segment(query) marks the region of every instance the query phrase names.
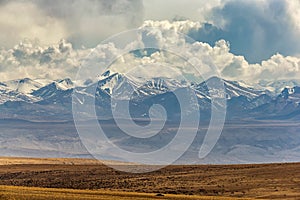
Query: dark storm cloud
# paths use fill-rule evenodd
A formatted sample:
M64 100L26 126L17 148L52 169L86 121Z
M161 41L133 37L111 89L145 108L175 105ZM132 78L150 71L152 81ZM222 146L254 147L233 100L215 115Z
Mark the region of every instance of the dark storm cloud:
M255 63L269 58L276 53L280 53L284 55L292 55L300 53L300 41L297 28L294 25L291 20L287 6L287 1L280 0L258 1L248 1L232 0L227 2L224 6L213 9L212 13L214 24L219 25L218 27L208 23L197 31L193 30L190 34L194 39L206 42L212 45L219 39L224 39L230 42L231 48L231 52L238 55L243 55L251 63Z

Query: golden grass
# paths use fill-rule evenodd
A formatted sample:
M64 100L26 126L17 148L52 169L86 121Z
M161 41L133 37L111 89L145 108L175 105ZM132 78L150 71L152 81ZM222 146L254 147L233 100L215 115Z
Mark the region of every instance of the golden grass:
M160 198L161 199L232 199L243 198L266 199L300 199L300 163L253 164L241 165L173 165L154 172L142 174L135 174L122 172L114 170L94 160L88 159L42 158L0 158L0 185L22 186L29 187L41 187L38 189L30 188L30 190L20 188L10 189L8 188L0 190L0 199L69 199L159 199L159 197L154 196L158 193L171 194ZM49 189L43 190L42 188L58 188L81 189L79 190ZM134 164L129 167L136 167Z
M101 164L112 165L132 165L135 163L128 163L117 161L108 160L102 161L94 159L78 158L38 158L18 157L0 157L0 165L13 165L32 164L50 164L55 165L53 164L60 165L97 165Z
M200 196L174 195L164 195L163 197L159 197L154 194L130 192L123 192L104 190L84 190L62 189L43 188L31 187L5 186L0 186L0 200L62 200L96 200L127 200L131 199L138 200L166 199L171 200L225 200L235 199L237 198L225 197L218 197Z

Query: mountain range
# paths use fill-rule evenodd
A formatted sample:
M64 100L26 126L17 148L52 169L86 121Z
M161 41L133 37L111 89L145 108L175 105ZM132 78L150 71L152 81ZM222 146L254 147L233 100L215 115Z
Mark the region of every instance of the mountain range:
M178 123L172 123L180 120L181 113L180 105L174 93L183 91L187 88L191 88L196 96L196 101L189 101L190 109L200 109L200 125L194 142L178 162L191 163L219 163L223 164L234 163L289 162L296 162L300 160L299 120L300 116L300 88L296 81L288 82L281 81L270 83L265 82L255 87L249 86L242 82L224 80L214 76L202 83L191 83L158 77L150 80L140 80L118 73L107 71L96 81L87 80L80 85L70 79L56 80L52 81L39 79L33 80L28 78L0 83L0 155L5 156L55 157L91 157L80 140L73 120L72 106L76 105L83 106L81 116L84 116L88 127L92 117L84 106L94 103L99 122L110 140L122 148L134 152L142 152L153 151L167 144L174 136L178 127ZM143 125L150 116L149 109L153 104L160 104L166 109L168 118L165 126L157 135L146 140L129 137L118 128L113 119L111 104L115 98L120 102L129 100L129 108L131 116L136 122ZM198 153L207 129L207 123L210 119L212 106L212 95L217 98L224 97L224 92L216 88L208 88L207 84L212 85L216 82L224 83L225 96L227 103L226 119L221 136L213 150L206 158L199 160ZM116 155L105 143L101 144L102 159L123 160L120 156ZM185 110L183 114L189 114L196 110ZM155 113L155 117L160 118L159 114ZM124 123L128 122L124 118Z
M160 104L167 107L166 108L170 117L180 115L180 110L176 109L177 100L172 92L188 87L193 89L197 97L198 102L203 119L209 119L211 107L211 87L209 90L206 84L211 82L220 81L224 84L227 102L227 120L246 119L281 119L296 120L300 118L300 87L295 85L296 81L292 81L293 87L290 82L286 82L286 88L283 81L268 83L264 82L260 86L254 87L249 86L241 82L224 80L216 77L212 77L204 82L200 83L191 83L163 78L155 78L141 82L121 74L107 71L100 77L98 81L87 81L80 85L76 85L70 78L52 81L39 79L35 80L27 78L3 82L0 82L0 118L4 119L8 118L32 120L72 120L72 94L74 98L73 104L83 104L83 102L88 102L95 96L95 104L99 119L107 119L112 118L111 109L111 98L122 100L130 99L130 109L131 115L135 118L142 118L149 117L148 109L154 104ZM217 89L217 96L222 93ZM272 86L272 91L268 90Z

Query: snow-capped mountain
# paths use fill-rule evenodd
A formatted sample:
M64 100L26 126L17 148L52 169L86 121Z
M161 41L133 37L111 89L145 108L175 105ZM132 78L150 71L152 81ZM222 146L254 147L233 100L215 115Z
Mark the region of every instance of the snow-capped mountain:
M256 107L254 110L260 118L282 119L299 119L300 117L300 89L297 85L296 87L290 88L285 88L276 98L272 99L269 103Z
M215 77L210 78L205 82L197 84L184 82L158 77L150 80L134 79L123 74L107 71L95 82L90 80L78 87L69 79L50 81L25 80L26 84L19 80L11 83L19 83L19 87L12 87L5 83L0 83L0 118L2 138L0 150L3 155L16 155L20 156L29 155L53 155L78 156L83 155L86 151L76 133L75 127L72 121L72 106L90 104L95 104L96 113L109 137L114 139L118 145L125 149L136 151L151 149L151 151L167 143L173 137L177 124L182 115L188 116L200 108L200 126L195 142L186 153L188 159L193 153L198 152L198 148L207 129L206 124L210 120L212 95L223 98L224 94L220 88L208 88L207 85L214 86L214 82L223 83L227 102L226 122L222 132L221 138L211 154L200 163L227 163L281 161L293 161L300 158L299 153L300 140L298 135L300 114L300 87L286 87L277 95L261 87L257 88L250 87L243 83L225 80ZM160 104L165 108L167 116L167 122L161 134L148 140L133 139L121 134L112 117L111 101L114 97L122 101L130 99L130 116L139 123L145 123L149 117L149 108L154 104ZM186 97L187 108L181 114L181 106L173 92L184 92L187 87L193 89L197 98L196 102ZM89 115L84 106L80 111L86 116L85 120L89 124ZM102 152L110 159L111 151ZM28 83L42 83L33 86ZM16 124L22 128L15 128ZM159 113L155 113L159 119Z
M2 104L9 101L16 102L20 101L23 102L33 102L31 103L38 101L39 99L33 96L29 95L28 95L11 90L4 88L0 86L0 104Z
M40 87L39 83L33 81L29 79L23 79L19 80L11 81L0 83L0 104L2 104L9 101L18 101L31 102L35 102L39 100L39 98L37 98L29 94L29 93L35 89L37 89Z
M263 88L275 93L275 94L279 94L286 88L292 88L300 85L300 81L298 80L279 80L275 81L260 81L256 86L256 87L261 88Z
M261 88L257 89L240 82L224 80L216 77L213 77L204 82L198 84L190 83L158 77L147 80L134 78L118 73L107 71L100 76L97 82L90 81L83 85L77 86L69 79L51 81L40 81L28 79L24 79L0 83L0 110L5 110L6 115L15 116L17 110L21 112L20 106L25 106L27 111L39 115L42 107L47 110L49 108L57 111L53 116L59 114L59 110L64 110L64 116L72 117L72 95L75 99L74 103L83 104L87 102L91 103L94 96L96 97L97 112L100 118L111 118L111 99L124 100L130 100L131 110L132 114L137 118L148 117L148 109L154 104L161 104L169 109L169 114L175 116L180 115L179 110L174 107L177 105L173 92L179 89L189 87L195 91L200 109L204 117L209 119L211 107L211 94L215 97L225 97L227 100L227 119L256 118L273 118L277 116L288 118L298 116L300 97L299 87L286 88L278 95ZM208 88L208 85L213 86L215 81L223 83L225 92L225 95L221 88ZM35 118L39 116L27 116Z
M10 89L14 91L26 94L28 94L44 86L43 84L37 81L29 79L30 78L25 78L23 79L13 80L4 82L5 85Z
M210 82L211 84L209 85L213 85L213 82L221 82L224 84L224 88L220 88L217 90L221 90L224 89L226 93L226 99L231 99L235 97L243 96L249 99L253 99L263 94L270 94L269 90L256 89L249 86L245 86L245 84L234 81L231 81L223 80L217 77L212 77L206 81L199 84L195 86L195 89L203 93L204 96L208 97L210 96L210 92L214 92L209 90L207 86Z
M47 99L58 94L56 93L63 93L63 91L66 91L72 89L74 86L73 82L69 79L64 79L62 80L58 80L51 83L32 92L30 94L36 97L40 97L42 99Z
M57 80L52 82L46 79L34 80L27 78L23 78L25 79L20 79L7 81L0 83L0 104L10 101L14 102L18 101L22 101L30 103L38 102L46 99L58 91L64 91L73 88L74 86L73 82L69 79Z
M169 79L158 78L160 77L157 78L154 78L150 80L148 80L140 86L139 87L137 91L137 95L144 96L151 96L164 93L170 91L172 91L178 88L183 87L186 85L183 83L181 83L175 80Z
M102 75L100 80L98 82L99 89L103 90L104 91L108 94L113 96L115 98L131 99L132 94L138 88L138 84L134 82L127 77L119 73L111 73L109 70Z
M131 99L132 98L142 97L155 95L167 92L184 86L183 83L179 83L178 81L170 79L166 79L157 77L150 80L139 79L128 76L118 73L114 73L107 71L102 74L98 83L99 88L115 98Z
M288 88L284 88L282 92L281 93L280 97L285 98L283 99L288 99L294 102L294 103L298 103L299 105L300 101L300 87L296 86L297 87Z

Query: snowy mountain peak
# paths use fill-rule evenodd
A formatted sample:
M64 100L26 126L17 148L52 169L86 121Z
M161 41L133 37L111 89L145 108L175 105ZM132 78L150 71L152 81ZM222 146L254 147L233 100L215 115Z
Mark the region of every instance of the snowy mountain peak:
M4 83L0 83L0 104L2 104L8 102L8 101L13 102L18 102L16 101L24 102L28 102L32 103L37 101L40 99L29 94L31 92L40 87L40 84L30 79L19 79L21 80L16 80L8 81Z
M63 90L67 90L73 88L74 86L74 84L70 78L65 78L67 79L64 79L56 81L56 85L59 89Z
M71 79L70 78L66 78L66 79L59 80L58 83L65 83L67 85L73 85L73 83Z
M242 96L246 97L249 99L253 99L261 95L269 92L265 90L260 90L245 86L245 84L237 82L238 81L230 81L224 80L218 77L212 77L207 80L195 86L194 85L195 89L201 92L203 96L210 96L211 93L218 94L218 93L221 95L223 88L216 88L212 89L215 91L210 91L208 87L208 85L212 86L213 87L217 82L219 86L221 84L220 83L224 85L224 89L226 93L226 98L228 99L232 99L233 97L237 97Z
M90 98L96 97L97 105L101 107L102 111L109 115L110 99L121 100L133 100L137 110L134 111L137 117L142 116L145 112L139 109L146 108L156 102L160 103L162 102L172 110L172 102L174 103L174 95L172 91L179 90L187 87L190 83L181 82L176 80L166 78L158 77L146 80L145 78L133 77L118 73L114 73L107 71L102 75L100 80L83 86L78 86L69 78L53 81L45 86L39 87L43 84L35 80L27 79L22 79L0 83L0 104L4 104L0 109L7 109L5 102L12 102L10 109L18 109L18 103L28 106L35 111L37 105L55 105L60 109L71 108L70 104L72 100L73 89L76 88L75 92L78 94L79 103L89 102ZM280 115L287 117L293 117L300 112L300 87L285 88L280 95L274 96L270 96L268 90L256 89L236 81L228 81L217 77L213 77L199 84L191 85L197 95L202 111L208 112L211 108L211 101L212 97L226 97L228 104L228 111L231 118L243 116L252 117L270 117ZM221 82L225 88L213 87L218 86ZM19 91L26 91L34 91L27 94ZM291 116L286 114L292 113Z
M31 95L44 99L46 99L59 94L63 94L65 90L67 93L75 87L73 83L70 79L67 78L67 79L58 80L51 83L32 92Z
M130 98L131 94L132 96L132 91L135 91L138 86L139 85L124 75L119 73L114 73L108 72L103 76L101 77L104 79L99 80L98 83L98 87L102 90L106 92L107 94L112 95L115 97L122 98L126 98L124 99Z
M283 99L294 98L300 98L300 87L296 86L297 87L287 88L283 88L285 89L281 92L280 97L285 98Z
M265 94L269 92L265 90L261 90L255 89L251 87L247 87L241 86L243 85L238 82L234 81L224 81L224 85L225 85L226 92L229 96L229 98L234 97L241 96L241 95L246 97L250 99L253 99L263 94Z
M181 87L186 86L186 82L180 82L176 80L168 78L156 77L148 80L142 77L134 77L127 74L126 75L119 73L115 73L110 71L106 71L99 77L101 78L98 83L98 87L109 95L113 95L120 98L128 98L133 95L136 97L140 96L140 97L153 95L160 94L165 92L174 90Z
M30 82L32 80L28 78L23 78L25 79L20 79L19 81L20 85L22 83Z
M18 92L26 94L29 94L34 91L42 87L43 85L40 83L34 80L32 80L28 78L23 78L25 79L20 79L8 81L4 82L8 89Z
M264 88L268 90L277 94L279 94L286 88L292 88L300 85L300 81L298 80L278 80L276 81L260 81L257 85L257 87Z
M110 76L111 73L110 70L105 71L101 76L103 77L107 77Z

